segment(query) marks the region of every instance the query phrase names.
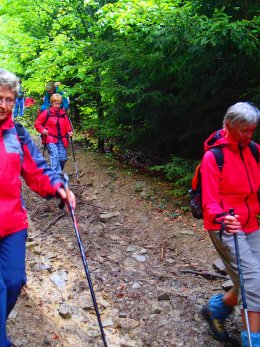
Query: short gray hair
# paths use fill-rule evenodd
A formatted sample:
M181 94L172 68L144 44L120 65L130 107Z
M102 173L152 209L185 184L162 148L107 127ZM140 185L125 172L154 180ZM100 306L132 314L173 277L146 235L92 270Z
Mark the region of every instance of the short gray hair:
M55 91L56 86L55 85L53 82L48 82L46 85L46 90L47 92L51 91Z
M248 102L238 102L227 109L223 122L224 128L227 122L231 125L229 126L233 128L235 124L240 124L242 123L252 125L256 125L259 123L260 117L260 113L259 109L252 104Z
M0 86L8 89L11 91L15 94L15 97L17 97L19 89L19 81L18 77L14 74L6 70L2 69L0 69Z

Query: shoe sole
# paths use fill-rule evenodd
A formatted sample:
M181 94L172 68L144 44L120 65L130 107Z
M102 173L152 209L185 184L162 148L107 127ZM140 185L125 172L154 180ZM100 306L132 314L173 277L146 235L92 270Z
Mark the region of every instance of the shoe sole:
M208 313L205 307L203 307L200 311L200 313L203 319L206 320L209 325L210 331L212 335L216 340L224 342L229 342L230 340L230 338L226 332L227 336L225 337L221 337L216 335L213 330L212 327L211 318Z

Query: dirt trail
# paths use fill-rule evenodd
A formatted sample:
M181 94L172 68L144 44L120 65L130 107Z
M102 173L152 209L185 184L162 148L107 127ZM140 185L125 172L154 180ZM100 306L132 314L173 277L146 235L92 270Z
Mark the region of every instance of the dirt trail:
M209 335L207 326L197 312L212 294L221 290L222 280L180 272L186 269L212 271L212 263L217 257L200 222L196 224L191 217L180 212L177 201L166 200L170 186L157 180L135 174L130 175L130 171L119 168L113 160L100 155L77 150L77 163L80 174L80 185L76 184L72 157L65 167L71 178L71 189L76 193L78 205L75 211L101 316L109 346L132 347L158 346L163 347L223 346ZM46 202L25 188L26 201L30 217L30 225L27 249L27 261L28 283L8 321L8 332L16 347L37 347L42 346L75 347L102 346L102 341L91 299L71 219L69 215L58 209L56 201ZM237 337L241 322L236 318L232 317L228 325L229 331Z

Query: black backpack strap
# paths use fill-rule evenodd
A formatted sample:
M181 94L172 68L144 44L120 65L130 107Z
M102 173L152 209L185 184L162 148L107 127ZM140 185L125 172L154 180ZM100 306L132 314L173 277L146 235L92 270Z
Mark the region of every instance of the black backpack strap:
M215 158L217 165L220 171L221 172L223 168L224 160L224 156L223 152L222 147L213 147L215 148L211 148L210 150L213 154Z
M25 141L25 130L22 124L18 123L19 122L14 122L15 127L19 138L21 144L23 145Z
M259 160L259 158L260 156L258 148L255 142L253 141L252 140L249 144L249 148L257 163L259 163L260 158Z

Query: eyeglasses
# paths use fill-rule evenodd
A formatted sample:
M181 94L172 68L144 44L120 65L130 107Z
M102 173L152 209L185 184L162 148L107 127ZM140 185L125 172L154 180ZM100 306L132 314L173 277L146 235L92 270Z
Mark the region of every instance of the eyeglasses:
M0 98L0 105L4 104L4 102L7 106L11 106L14 102L14 99L9 98L5 99L4 98Z

